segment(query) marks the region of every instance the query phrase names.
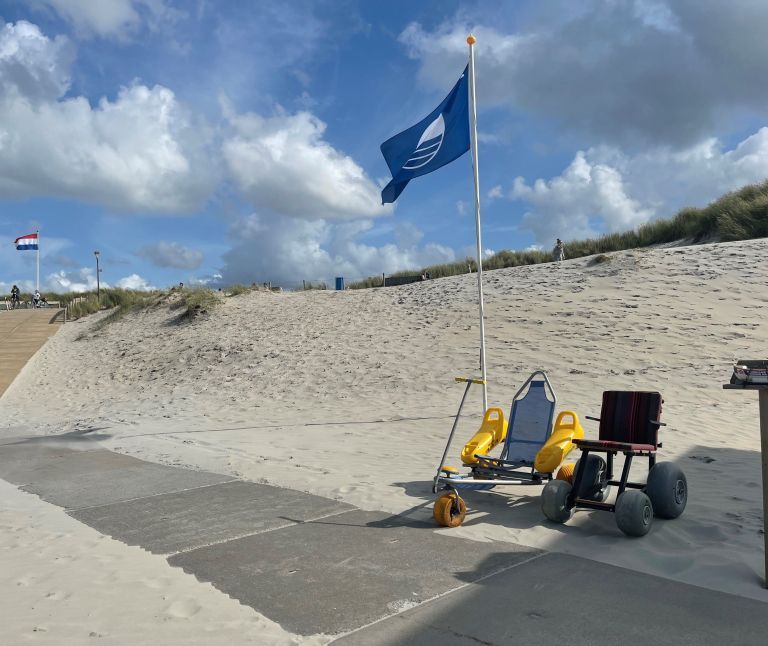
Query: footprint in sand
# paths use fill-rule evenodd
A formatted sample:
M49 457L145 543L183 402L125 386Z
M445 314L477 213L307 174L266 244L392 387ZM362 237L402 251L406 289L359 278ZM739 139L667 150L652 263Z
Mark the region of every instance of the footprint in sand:
M174 601L166 610L166 614L175 618L188 618L193 616L199 612L202 608L200 605L193 600L189 599Z
M45 595L45 598L50 600L57 601L65 600L71 596L70 594L62 591L58 590L56 591L50 592Z

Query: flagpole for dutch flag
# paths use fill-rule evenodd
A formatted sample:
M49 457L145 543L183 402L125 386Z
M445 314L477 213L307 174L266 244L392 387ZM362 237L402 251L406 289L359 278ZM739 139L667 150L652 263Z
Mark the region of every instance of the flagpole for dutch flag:
M488 410L486 354L485 341L483 288L482 275L482 252L480 206L479 172L478 163L477 130L474 54L474 46L477 41L471 33L467 38L469 49L469 82L468 86L469 100L470 131L471 151L473 166L475 197L475 210L476 232L477 275L480 322L480 359L483 384L483 413Z
M36 267L36 291L39 291L40 262L40 237L39 230L36 231L37 237L37 244Z

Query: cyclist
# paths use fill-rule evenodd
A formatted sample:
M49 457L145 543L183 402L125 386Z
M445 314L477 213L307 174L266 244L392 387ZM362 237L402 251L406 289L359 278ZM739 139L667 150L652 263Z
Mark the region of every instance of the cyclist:
M18 287L14 284L11 291L11 304L12 310L20 306L20 291Z

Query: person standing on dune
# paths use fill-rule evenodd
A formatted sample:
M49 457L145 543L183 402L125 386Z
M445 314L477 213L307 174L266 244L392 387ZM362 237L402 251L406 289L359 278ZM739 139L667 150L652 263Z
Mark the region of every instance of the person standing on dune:
M564 245L562 241L558 238L555 246L553 250L553 255L554 261L560 262L564 260Z

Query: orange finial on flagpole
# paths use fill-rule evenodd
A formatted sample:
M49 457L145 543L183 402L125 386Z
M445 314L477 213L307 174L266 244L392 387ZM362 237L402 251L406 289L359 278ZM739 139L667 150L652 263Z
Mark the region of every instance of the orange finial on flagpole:
M467 42L470 46L473 45L477 42L475 37L471 34L469 34L467 38Z

